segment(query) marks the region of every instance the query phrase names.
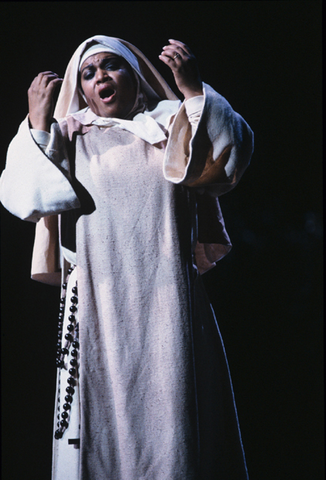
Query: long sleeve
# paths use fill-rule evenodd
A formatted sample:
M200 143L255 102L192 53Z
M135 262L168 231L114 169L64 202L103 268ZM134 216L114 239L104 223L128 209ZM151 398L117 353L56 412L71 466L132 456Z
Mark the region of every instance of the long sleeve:
M194 187L205 187L205 190L214 196L218 196L230 190L237 184L250 161L253 149L253 133L242 117L233 110L227 101L207 84L203 84L204 90L204 104L195 134L193 136L193 126L188 118L189 114L184 104L180 108L174 120L166 150L164 166L164 175L166 179L175 183L180 183Z
M48 153L47 151L47 147L49 146L51 139L51 134L47 132L39 130L34 129L30 129L30 132L34 140L43 151L46 155Z
M163 169L165 178L174 183L194 187L194 193L196 197L197 223L197 244L194 251L195 261L199 272L203 273L215 266L216 262L228 253L232 247L231 242L226 230L223 217L217 197L231 190L239 181L243 173L249 164L253 150L253 133L243 118L234 111L226 100L209 86L203 83L204 97L194 97L183 104L179 110L173 122L166 150Z
M193 138L195 134L198 126L204 105L204 101L205 101L204 95L199 95L201 96L196 96L189 99L184 102L185 111L188 118L188 120L191 126L191 130L192 136Z
M12 141L8 149L6 166L0 178L0 199L5 208L20 219L36 222L42 217L60 213L67 210L78 208L80 203L71 183L68 159L65 150L61 131L57 122L52 123L47 146L43 145L45 152L33 137L29 128L27 117L20 126L17 134Z

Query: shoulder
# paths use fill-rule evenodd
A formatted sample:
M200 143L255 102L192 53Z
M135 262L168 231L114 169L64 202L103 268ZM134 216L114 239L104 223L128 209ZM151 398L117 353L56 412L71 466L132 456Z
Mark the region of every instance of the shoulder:
M92 126L87 114L86 109L80 111L73 114L70 114L63 118L58 119L58 123L62 132L63 136L68 137L70 141L73 137L74 133L80 134L84 134L88 132Z
M145 111L144 114L154 119L157 123L162 125L166 128L168 128L172 117L176 115L182 104L181 100L161 100L152 111Z

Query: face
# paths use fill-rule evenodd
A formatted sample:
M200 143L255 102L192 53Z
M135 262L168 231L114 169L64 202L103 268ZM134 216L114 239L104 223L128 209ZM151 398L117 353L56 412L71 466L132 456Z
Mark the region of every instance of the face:
M88 106L97 115L103 117L108 117L125 118L131 110L135 102L136 96L136 83L131 72L131 68L127 62L122 58L112 53L102 52L89 57L83 63L81 67L80 80L82 89L86 98Z

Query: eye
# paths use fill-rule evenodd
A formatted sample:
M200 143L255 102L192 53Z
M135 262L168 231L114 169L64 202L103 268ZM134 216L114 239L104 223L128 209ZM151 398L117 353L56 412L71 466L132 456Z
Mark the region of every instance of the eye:
M105 61L104 68L107 70L117 70L120 66L121 63L119 59L110 59Z
M86 80L91 80L89 79L93 78L94 74L94 70L85 70L83 73L83 79Z

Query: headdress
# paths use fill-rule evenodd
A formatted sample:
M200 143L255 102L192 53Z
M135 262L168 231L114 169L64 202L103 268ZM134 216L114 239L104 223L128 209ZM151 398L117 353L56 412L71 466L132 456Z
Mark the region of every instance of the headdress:
M77 48L68 65L65 73L64 78L55 108L54 117L58 119L62 118L71 113L75 113L87 106L81 92L78 87L78 78L80 62L83 58L86 59L85 54L89 49L98 44L111 49L128 61L131 66L140 79L140 85L141 91L145 94L147 101L147 108L150 110L154 108L160 100L178 100L178 98L172 91L164 79L151 63L140 50L130 43L120 39L106 36L95 36L86 40Z

